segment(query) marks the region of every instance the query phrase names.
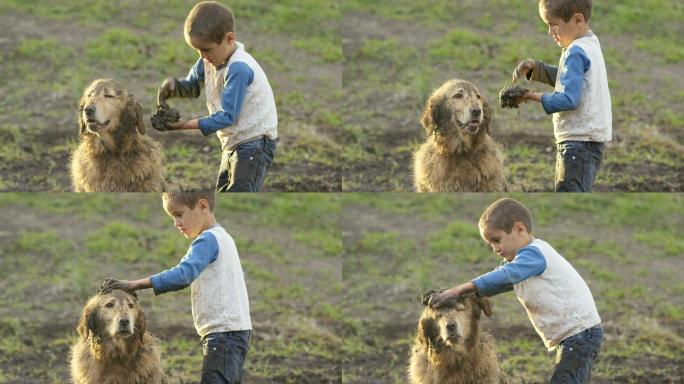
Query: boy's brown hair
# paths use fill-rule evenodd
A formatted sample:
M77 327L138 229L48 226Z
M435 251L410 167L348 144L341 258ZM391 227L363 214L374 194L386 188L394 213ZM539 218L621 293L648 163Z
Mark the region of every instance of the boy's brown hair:
M510 198L503 198L496 201L487 207L480 217L478 225L481 231L485 228L503 231L510 234L516 222L522 222L525 226L528 233L532 233L532 220L530 212L522 203Z
M198 38L204 41L220 44L225 37L226 33L235 31L235 21L232 11L226 6L215 1L203 1L194 6L186 18L184 29L185 39L189 42L191 37Z
M210 211L213 212L215 204L215 194L213 190L185 190L187 191L169 192L165 192L161 195L163 200L172 200L176 202L180 203L186 206L191 209L194 209L199 200L203 199L207 200L209 207Z
M544 7L552 16L561 18L564 22L568 22L575 13L580 13L584 16L585 22L588 22L591 16L593 4L593 0L539 0L539 4L544 6Z

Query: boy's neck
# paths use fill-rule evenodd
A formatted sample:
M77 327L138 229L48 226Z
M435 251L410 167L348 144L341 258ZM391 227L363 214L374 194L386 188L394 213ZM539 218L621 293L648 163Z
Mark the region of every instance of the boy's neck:
M228 62L237 49L237 42L234 42L232 47L228 53L228 54L225 60L218 66L215 68L223 68Z
M201 229L200 233L202 233L217 224L213 213L211 213L209 217L207 217L205 222Z

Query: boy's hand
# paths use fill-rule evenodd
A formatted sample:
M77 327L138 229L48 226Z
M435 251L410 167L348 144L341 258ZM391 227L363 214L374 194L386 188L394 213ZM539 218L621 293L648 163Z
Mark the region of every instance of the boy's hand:
M512 82L515 83L519 79L523 77L528 80L529 80L531 76L531 72L535 69L535 61L532 59L527 59L520 62L517 66L512 75Z
M166 104L166 100L171 97L174 93L175 89L175 80L172 76L164 80L158 89L157 104L159 106Z
M457 300L460 295L460 291L455 288L451 288L440 292L437 292L431 295L428 304L432 309L438 309L443 306Z
M168 130L195 130L199 129L198 119L193 119L193 120L174 122L176 123L167 123Z
M127 291L134 291L134 288L130 281L124 280L119 280L112 278L107 278L103 283L98 291L98 293L104 294L109 293L113 290L117 289Z

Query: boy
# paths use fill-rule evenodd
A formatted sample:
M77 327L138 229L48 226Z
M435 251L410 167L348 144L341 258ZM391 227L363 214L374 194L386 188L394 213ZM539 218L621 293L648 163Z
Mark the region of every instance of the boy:
M592 9L592 0L539 0L539 13L554 41L563 49L558 67L530 59L520 62L513 74L513 82L523 76L529 81L539 81L555 87L555 93L538 93L528 92L520 99L540 102L546 113L553 114L554 133L557 146L557 155L555 177L555 190L569 192L587 192L592 191L595 178L603 157L604 143L612 139L612 123L611 104L606 69L599 41L590 29L588 24Z
M599 352L603 334L601 322L588 286L572 265L547 243L532 236L532 220L528 209L517 201L509 198L502 198L490 205L479 218L479 228L481 236L504 261L502 266L471 281L432 295L429 301L431 307L438 308L446 301L473 292L481 296L490 296L513 290L526 311L535 329L549 350L557 349L556 364L550 383L588 383L592 366Z
M199 130L206 136L215 132L222 143L222 159L215 189L220 192L258 192L264 180L267 170L275 156L277 132L277 112L272 90L265 73L252 56L246 52L242 43L236 41L233 15L230 9L218 2L204 1L194 6L185 20L184 34L187 44L197 50L200 57L191 69L187 77L183 79L166 78L158 90L158 106L164 106L168 98L174 97L195 98L199 96L201 85L205 88L209 116L196 119L169 124L169 130Z
M239 257L233 239L216 221L213 213L214 205L214 197L212 192L189 191L177 193L166 193L162 194L164 211L173 218L174 224L185 237L194 240L186 254L176 267L146 278L132 281L109 279L105 280L102 290L106 292L116 289L131 291L153 288L155 295L182 289L191 285L191 301L194 324L203 344L203 359L201 383L241 383L242 368L248 347L251 331L248 296Z

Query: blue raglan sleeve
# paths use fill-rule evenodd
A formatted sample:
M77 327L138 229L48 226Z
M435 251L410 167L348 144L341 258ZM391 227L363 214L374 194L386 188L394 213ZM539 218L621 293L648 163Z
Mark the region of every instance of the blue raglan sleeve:
M198 97L200 93L201 85L204 81L204 60L200 58L193 66L186 77L181 79L181 78L176 79L176 88L174 94L174 96L183 98Z
M486 296L491 296L512 290L514 285L531 277L540 275L546 268L546 260L537 247L528 246L521 249L513 260L497 269L480 276L472 281L481 295Z
M221 100L222 111L218 111L210 116L199 119L199 128L205 136L212 134L219 130L227 127L233 124L237 121L246 92L247 87L253 82L254 76L253 70L244 62L234 62L228 67L224 85L224 89Z
M179 264L175 267L150 277L152 285L155 295L182 289L191 284L208 265L217 259L218 255L218 244L214 235L208 232L204 232L192 243L188 251Z
M582 48L578 46L572 46L566 54L567 55L564 65L564 72L562 72L559 79L561 83L563 91L561 92L547 93L543 94L541 102L546 113L550 114L561 111L575 110L578 106L582 95L583 80L584 74L591 68L591 61Z

